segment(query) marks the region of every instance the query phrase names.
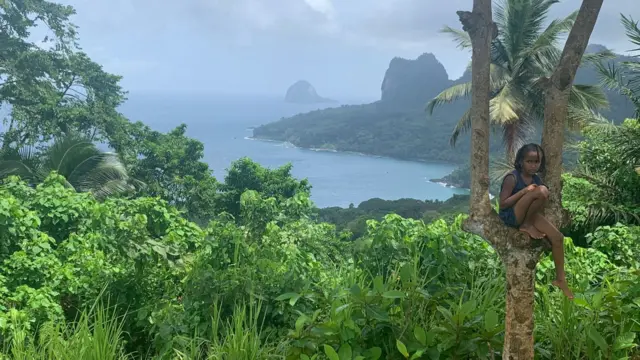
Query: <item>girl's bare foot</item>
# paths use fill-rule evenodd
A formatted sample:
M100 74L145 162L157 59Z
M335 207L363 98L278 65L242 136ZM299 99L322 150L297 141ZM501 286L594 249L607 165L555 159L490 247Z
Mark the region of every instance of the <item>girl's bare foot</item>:
M571 300L575 299L573 294L569 288L566 282L566 281L555 280L551 283L555 286L559 288L563 291L564 295Z
M539 231L538 229L531 225L527 224L522 224L519 229L519 230L528 234L531 238L538 239L543 239L546 235Z

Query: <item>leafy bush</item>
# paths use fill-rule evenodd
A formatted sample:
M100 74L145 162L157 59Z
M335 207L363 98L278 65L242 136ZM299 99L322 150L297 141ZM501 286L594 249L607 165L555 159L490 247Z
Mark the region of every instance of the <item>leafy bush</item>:
M368 220L365 234L354 241L339 236L334 226L311 219L312 205L305 191L288 198L270 197L250 189L240 196L239 218L219 215L204 229L184 219L179 212L161 200L151 198L94 200L91 196L64 187L60 176L53 174L35 189L12 177L0 187L0 219L3 242L0 251L0 329L7 356L17 350L38 356L44 351L65 352L42 341L55 337L58 342L92 347L99 345L81 339L106 321L122 329L109 338L110 354L139 357L145 354L161 359L211 359L232 357L263 359L283 356L289 359L328 358L402 359L407 357L435 359L458 358L488 358L500 356L503 330L505 274L499 258L486 242L461 230L462 215L449 222L441 219L429 224L390 213L379 220ZM637 344L640 287L635 280L639 275L633 252L637 252L637 229L621 225L600 228L589 237L594 248L577 247L567 238L567 274L578 299L571 304L550 284L554 266L549 256L539 263L536 305L536 340L541 359L562 356L600 358L629 356ZM90 310L97 299L107 300L115 309L107 319L97 320ZM579 339L566 347L566 338Z

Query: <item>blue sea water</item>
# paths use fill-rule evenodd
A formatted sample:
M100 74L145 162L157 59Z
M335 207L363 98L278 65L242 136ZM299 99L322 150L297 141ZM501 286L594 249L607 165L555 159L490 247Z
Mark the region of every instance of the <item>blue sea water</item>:
M299 178L307 178L312 186L312 199L318 207L357 205L364 200L376 197L384 199L414 198L446 200L454 194L467 194L467 190L450 188L427 181L433 178L440 178L453 170L456 165L439 163L421 163L355 154L300 149L285 143L255 140L250 139L252 132L251 128L286 117L328 106L340 106L335 104L307 105L289 104L278 98L262 96L244 96L152 94L140 94L130 93L127 102L121 106L121 112L133 121L142 121L158 131L167 131L182 123L187 124L187 135L203 142L205 149L205 161L210 164L218 180L223 180L226 170L233 161L245 156L271 169L291 162L293 175Z

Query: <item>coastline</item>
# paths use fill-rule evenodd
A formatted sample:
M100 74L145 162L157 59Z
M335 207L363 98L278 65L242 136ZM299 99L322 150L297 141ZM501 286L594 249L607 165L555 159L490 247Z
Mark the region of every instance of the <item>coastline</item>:
M404 158L367 153L352 151L346 151L337 149L321 148L311 148L299 146L290 142L260 137L256 137L252 135L244 137L245 140L261 141L285 144L289 144L294 147L312 151L349 154L370 157L391 159L398 161L402 161L425 164L445 164L460 167L462 164L440 160L434 160L415 158ZM450 172L439 179L429 179L426 181L448 188L466 190L471 190L468 188L464 187L460 184L452 183L445 179L455 171L455 169Z

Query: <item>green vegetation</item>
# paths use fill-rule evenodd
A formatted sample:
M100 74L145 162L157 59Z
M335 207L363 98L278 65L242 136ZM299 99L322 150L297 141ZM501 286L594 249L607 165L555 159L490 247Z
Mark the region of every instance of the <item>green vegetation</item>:
M3 164L0 202L0 359L351 359L489 359L500 357L504 333L505 271L495 251L485 241L460 229L468 201L462 195L444 202L372 199L350 209L316 209L310 200L311 184L291 177L291 166L270 170L244 158L233 163L224 181L217 181L203 159L203 144L186 136L184 124L165 134L138 123L131 123L115 110L123 99L118 77L107 73L74 47L76 33L67 18L74 10L41 0L0 1L0 77L0 100L12 110L0 136L3 159L19 167ZM575 171L565 177L564 204L573 218L572 238L566 238L568 280L577 297L573 303L549 285L554 275L553 263L548 255L538 264L535 335L538 358L617 359L639 357L640 314L638 192L638 123L630 119L622 125L590 126L576 148L580 158ZM53 31L54 47L45 50L26 41L33 19L44 20ZM119 160L104 163L105 153L96 150L94 143L107 143ZM110 188L112 183L134 185L123 191L95 191ZM400 135L389 135L387 144L402 140ZM372 145L377 141L362 134ZM409 148L397 146L398 154Z
M490 74L491 80L490 120L502 134L506 157L510 161L520 147L526 143L531 134L534 125L540 125L544 118L544 98L546 85L541 79L550 78L561 56L561 50L558 46L558 39L567 35L573 26L578 12L574 12L566 18L552 21L544 28L548 12L555 1L519 2L501 0L495 8L494 16L499 35L492 41ZM585 124L595 120L594 112L608 105L606 96L598 86L574 84L571 90L568 112L567 125L568 129L578 129ZM471 96L471 80L445 89L429 102L427 107L430 114L439 105ZM442 31L451 34L460 48L471 50L471 40L468 33L447 26ZM454 144L460 134L471 128L471 108L469 107L456 125L450 140ZM583 57L583 62L604 56L604 54L595 54Z
M31 147L16 148L6 148L0 151L0 178L12 175L17 175L33 184L37 184L43 181L51 171L57 171L66 179L66 185L82 192L89 191L99 198L117 195L134 190L125 168L118 158L116 154L102 152L86 138L70 135L64 137L59 138L49 147L41 151L35 150Z
M416 219L429 223L438 219L444 219L452 222L459 214L468 212L469 204L469 195L455 195L446 201L409 199L387 200L375 198L362 202L356 207L352 204L349 208L333 207L318 209L317 219L322 222L327 222L335 225L338 231L346 230L351 232L353 240L365 236L367 229L367 221L373 219L381 222L387 214L396 214L404 218Z
M438 121L426 122L423 107L411 109L392 107L380 101L372 104L358 105L348 105L301 114L255 128L253 137L290 142L297 146L307 148L318 148L357 152L409 160L426 161L438 160L458 163L466 161L468 157L469 145L468 141L461 144L459 148L453 149L449 146L448 136L455 122L440 114Z

